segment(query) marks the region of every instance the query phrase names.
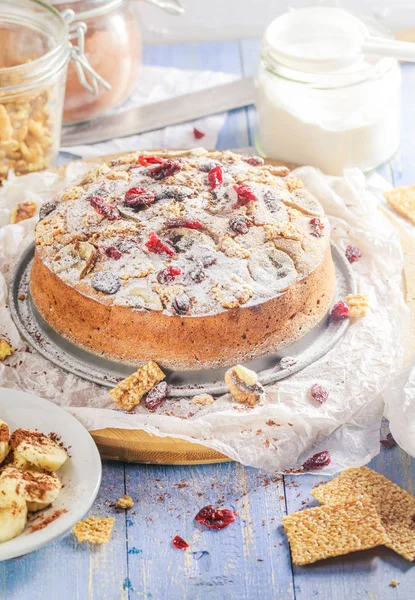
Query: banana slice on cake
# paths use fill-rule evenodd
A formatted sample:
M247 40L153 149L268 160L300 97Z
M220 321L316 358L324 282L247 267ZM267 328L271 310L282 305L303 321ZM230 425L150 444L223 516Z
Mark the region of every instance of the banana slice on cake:
M0 543L7 541L21 534L25 527L27 519L28 510L26 501L16 492L14 484L9 482L0 487Z
M55 472L64 464L68 457L64 449L51 439L45 435L36 431L27 429L18 429L12 435L10 441L11 447L22 457L35 467L49 471Z
M4 461L8 454L10 450L10 430L8 426L5 422L0 419L0 465Z
M255 250L250 259L248 264L248 268L253 279L263 285L275 287L279 293L288 289L294 282L297 276L297 272L293 260L285 252L278 250L271 244L267 244Z
M48 473L30 470L23 471L12 467L6 467L0 474L0 490L13 488L17 495L21 497L26 501L28 510L34 512L45 508L55 501L58 496L62 486L60 481L54 473Z

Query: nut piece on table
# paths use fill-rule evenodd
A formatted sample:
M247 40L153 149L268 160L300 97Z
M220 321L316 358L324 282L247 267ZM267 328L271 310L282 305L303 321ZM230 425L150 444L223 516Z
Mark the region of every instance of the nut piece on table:
M11 224L15 224L30 218L34 216L36 211L37 206L35 202L31 201L18 204L16 208L12 211L10 222Z
M150 361L130 376L121 382L115 387L109 393L119 408L123 410L130 411L139 404L142 397L154 387L154 386L165 378L165 374L154 361Z
M14 350L10 344L4 339L0 339L0 361L2 361L9 356L14 352Z
M31 466L53 472L58 470L64 464L68 457L64 449L51 439L42 433L33 430L25 429L16 429L13 433L10 439L10 444L13 450L24 459L29 462Z
M111 537L115 519L110 517L90 517L80 521L72 528L72 532L76 537L78 542L88 542L92 544L103 544L108 543Z
M134 506L134 502L132 498L128 495L125 495L125 496L118 499L115 505L116 508L127 509L133 508Z
M195 404L206 406L211 404L215 402L215 400L213 396L209 394L205 393L200 393L202 394L195 395L192 400L192 403Z
M228 387L231 394L236 401L240 403L246 403L253 406L263 401L265 397L265 391L262 385L258 381L258 377L255 372L240 365L231 368L225 373L224 380Z
M5 422L0 419L0 465L8 455L10 450L10 430L8 426Z
M358 318L366 316L369 308L368 295L366 294L350 294L346 296L346 300L349 308L349 318Z

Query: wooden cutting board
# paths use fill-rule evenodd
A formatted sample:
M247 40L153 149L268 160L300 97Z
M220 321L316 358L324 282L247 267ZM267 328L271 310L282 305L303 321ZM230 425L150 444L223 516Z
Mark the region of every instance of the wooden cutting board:
M132 430L108 428L90 432L93 437L103 458L137 463L179 465L202 464L231 461L232 460L218 452L201 445L170 437L160 437L149 434L141 430ZM415 351L415 241L406 230L388 211L383 211L399 231L404 255L404 291L405 299L411 312L410 331L405 353L405 362ZM97 162L109 160L121 154L114 154L107 156L85 159L85 162ZM265 161L273 165L283 164L276 161ZM67 164L59 168L65 169Z

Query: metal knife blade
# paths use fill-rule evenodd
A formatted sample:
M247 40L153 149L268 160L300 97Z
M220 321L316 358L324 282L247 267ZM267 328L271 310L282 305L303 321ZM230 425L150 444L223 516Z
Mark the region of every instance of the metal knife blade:
M254 102L254 82L252 77L247 77L236 81L205 89L144 106L132 108L124 112L99 118L94 122L71 126L63 129L61 145L65 147L84 144L90 144L147 132L182 123L203 117L250 105Z

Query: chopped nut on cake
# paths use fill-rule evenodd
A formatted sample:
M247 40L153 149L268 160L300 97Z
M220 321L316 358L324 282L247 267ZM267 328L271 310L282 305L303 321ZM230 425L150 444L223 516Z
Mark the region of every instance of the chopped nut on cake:
M210 405L214 403L215 401L214 397L209 394L205 393L195 395L192 400L192 403L204 406Z
M16 208L12 212L10 223L15 224L32 217L35 215L37 206L35 202L31 201L18 204Z
M143 396L148 392L158 383L164 379L165 375L158 365L154 361L150 361L130 376L121 382L113 389L109 393L120 409L131 411L134 407L138 405Z
M88 542L91 544L105 544L109 542L111 537L115 519L110 517L90 517L80 521L72 528L72 533L76 536L78 543Z
M2 361L9 356L14 352L14 350L10 344L4 339L0 339L0 361Z
M281 519L289 541L293 563L297 565L310 564L322 559L348 554L355 551L373 548L387 543L388 538L379 516L371 502L367 499L362 499L351 498L343 503L313 508L290 514Z
M115 506L116 508L125 509L129 509L134 507L134 502L130 495L124 495L126 496L120 498L116 501Z
M395 211L410 221L415 225L415 185L400 187L384 192L384 195L387 201Z
M255 372L240 365L238 365L226 371L224 378L231 394L236 401L240 403L245 403L251 406L253 406L263 401L265 397L265 391L262 385L258 381L258 377Z
M349 312L348 314L349 318L358 318L363 317L367 315L369 305L368 298L368 294L350 294L346 296L346 300L349 308Z

